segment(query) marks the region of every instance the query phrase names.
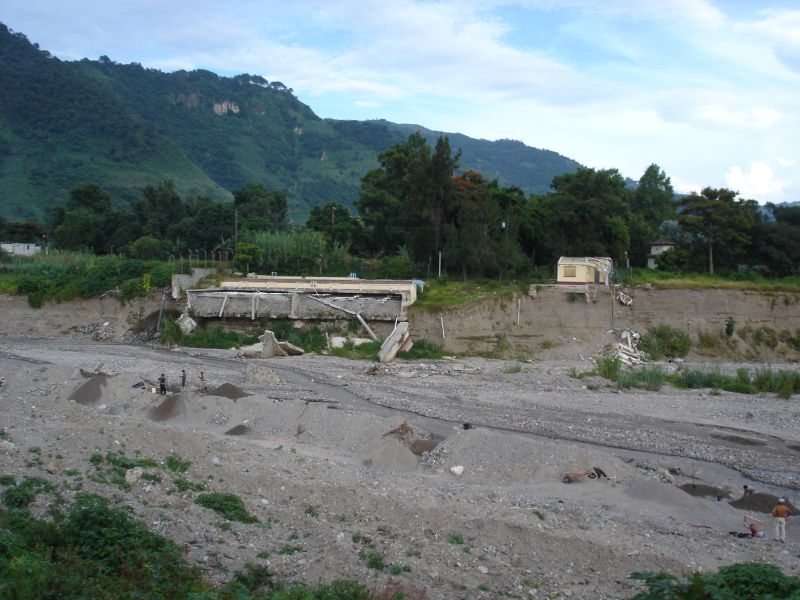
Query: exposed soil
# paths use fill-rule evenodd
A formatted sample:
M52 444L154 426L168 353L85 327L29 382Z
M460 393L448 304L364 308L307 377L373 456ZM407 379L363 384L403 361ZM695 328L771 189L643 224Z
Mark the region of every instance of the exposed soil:
M398 362L375 369L365 362L318 356L244 361L232 351L169 350L64 337L33 337L37 326L20 324L11 335L0 336L0 372L9 381L0 390L2 426L13 446L0 449L0 474L45 476L70 500L78 483L130 507L148 525L187 547L187 559L201 566L212 581L224 581L247 562L267 564L280 578L312 584L338 578L357 579L379 590L395 584L429 598L531 597L630 598L638 588L628 577L632 571L714 569L733 562L769 560L789 574L800 575L800 520L789 519L787 545L771 541L772 525L763 513L780 494L796 504L800 487L800 404L772 396L663 389L659 392L621 391L600 379L574 379L569 373L591 369L589 344L572 341L574 352L522 365L520 372L507 372L505 361L479 358L415 363ZM177 476L164 466L146 470L161 475L161 481L141 480L127 490L103 481L89 457L110 451L165 461L171 454L192 462L187 472ZM213 491L238 494L261 524L225 523L221 516L194 503L198 491L178 491L178 476ZM751 514L765 521L768 539L738 539L727 532L745 530L744 517ZM562 484L564 472L600 468L609 476ZM379 552L399 574L367 568L362 552ZM166 397L152 391L159 373L167 373L170 392ZM744 483L758 489L745 506L737 501ZM31 509L46 517L47 499L41 496ZM6 317L25 321L32 314L24 307ZM734 502L715 497L726 486L733 490ZM204 370L209 390L200 390L199 371ZM182 368L189 376L185 390L178 385ZM105 322L105 314L95 314L89 322Z

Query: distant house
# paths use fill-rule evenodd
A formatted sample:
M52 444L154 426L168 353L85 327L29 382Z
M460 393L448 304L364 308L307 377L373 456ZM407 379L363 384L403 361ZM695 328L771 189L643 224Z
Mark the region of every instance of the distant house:
M20 243L12 242L14 243L0 243L0 248L10 254L20 256L32 256L37 254L42 250L38 244Z
M561 286L580 286L584 288L589 285L595 285L610 286L613 269L613 260L608 257L560 257L557 266L557 284Z
M650 269L657 269L657 257L664 252L676 246L676 244L669 240L658 240L651 242L650 247L651 245L650 253L647 258L647 267Z

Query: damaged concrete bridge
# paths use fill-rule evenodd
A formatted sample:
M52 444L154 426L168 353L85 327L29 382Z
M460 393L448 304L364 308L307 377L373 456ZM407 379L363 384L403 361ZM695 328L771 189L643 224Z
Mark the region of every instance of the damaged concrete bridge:
M407 309L416 299L416 287L411 281L397 280L370 280L351 278L318 278L251 276L247 278L225 280L216 288L187 290L187 308L191 317L215 318L234 317L255 319L264 318L270 319L285 318L307 320L340 320L345 313L365 321L406 321Z
M379 340L367 322L394 322L394 327L384 341L379 353L380 362L392 360L398 351L408 351L412 345L407 322L407 309L416 299L416 286L412 281L396 280L368 280L353 278L320 278L249 276L245 278L222 281L219 287L187 290L187 315L194 318L244 318L252 320L289 318L298 321L340 320L344 317L357 319L372 340ZM267 335L266 331L263 344L267 346Z

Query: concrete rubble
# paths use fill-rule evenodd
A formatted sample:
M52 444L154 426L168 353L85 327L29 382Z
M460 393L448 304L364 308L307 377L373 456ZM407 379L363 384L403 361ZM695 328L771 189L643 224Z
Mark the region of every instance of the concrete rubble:
M408 322L398 322L391 334L386 338L381 347L378 354L380 363L391 362L399 352L406 352L410 350L413 345L413 342L410 335Z
M623 364L627 366L636 366L646 364L642 352L639 351L637 347L640 336L638 333L628 330L623 330L620 334L620 338L614 347L611 354L612 358L616 358Z

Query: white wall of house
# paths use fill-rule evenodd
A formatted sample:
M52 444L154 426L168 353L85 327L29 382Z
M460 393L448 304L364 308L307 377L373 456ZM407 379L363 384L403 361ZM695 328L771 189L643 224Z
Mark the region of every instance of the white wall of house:
M0 248L5 251L13 255L22 256L32 256L37 254L42 250L38 244L18 243L0 243Z

